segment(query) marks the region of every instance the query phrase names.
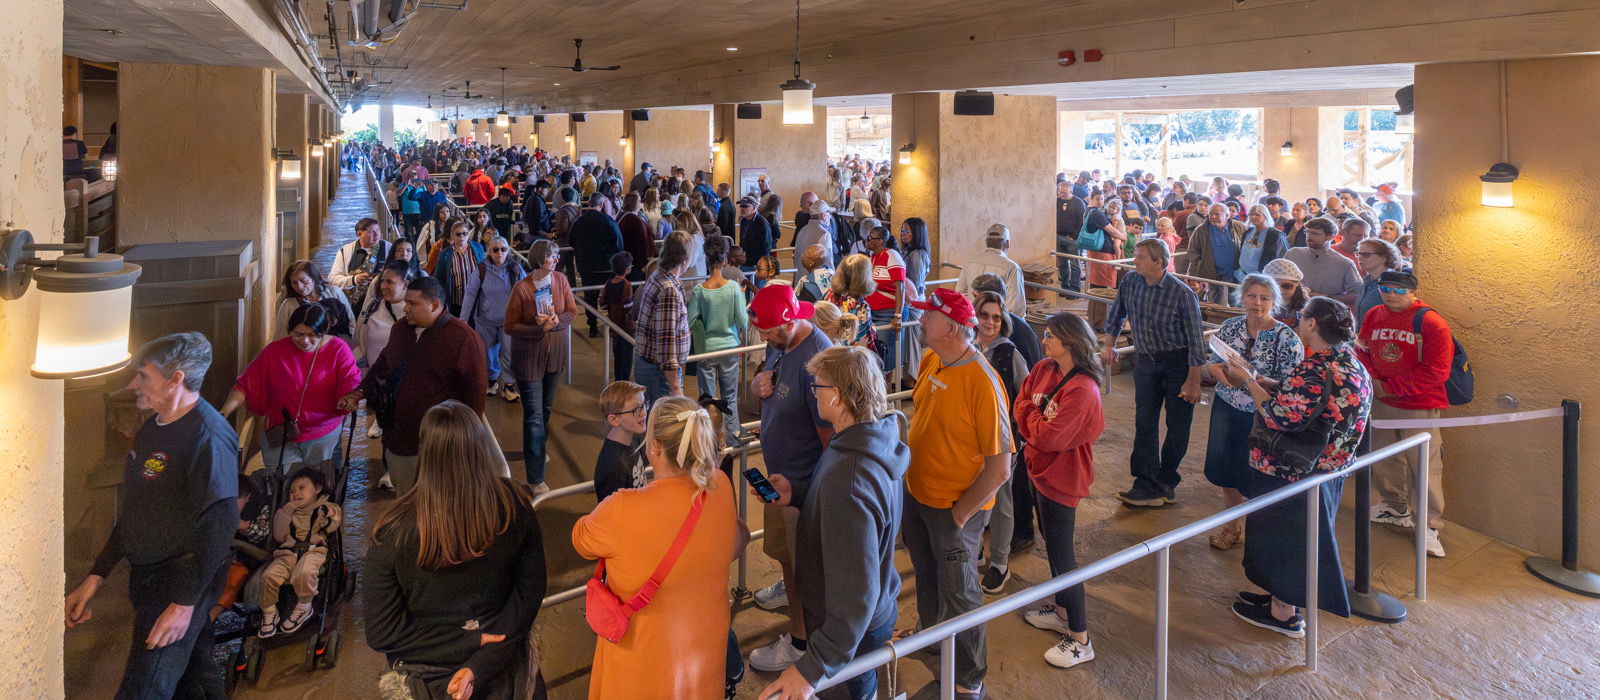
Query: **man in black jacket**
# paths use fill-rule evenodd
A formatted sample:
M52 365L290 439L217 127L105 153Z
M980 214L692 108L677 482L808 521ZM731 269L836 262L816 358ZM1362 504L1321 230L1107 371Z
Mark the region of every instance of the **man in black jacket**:
M623 250L621 233L617 223L598 208L604 196L598 192L590 196L582 213L572 225L569 236L577 269L583 286L599 286L605 284L611 276L610 259L614 254ZM598 321L593 314L586 314L589 326L589 337L599 337ZM592 307L597 308L599 289L584 291L585 301Z
M1076 255L1080 254L1077 241L1087 210L1085 202L1073 194L1073 182L1062 182L1057 184L1056 232L1056 250L1061 253ZM1082 271L1082 262L1074 259L1057 258L1058 282L1065 289L1076 291L1080 290Z
M164 336L142 346L131 363L135 373L129 385L139 408L155 414L140 427L126 461L114 528L85 580L65 598L65 617L68 628L87 622L93 616L88 606L102 581L124 557L131 565L129 594L134 610L132 643L117 698L223 697L225 690L214 660L209 610L224 586L231 538L238 525L237 488L237 437L229 423L198 394L212 359L211 344L202 334L191 332Z
M755 270L755 262L769 255L774 245L774 234L767 219L757 214L756 200L752 197L747 196L742 198L738 202L740 245L745 252L748 263L741 268L747 272Z
M505 187L497 188L496 196L484 205L484 211L488 213L491 223L503 238L510 240L514 222L514 206L512 200L512 192Z
M525 190L523 197L523 221L529 231L529 239L526 245L531 245L531 241L549 237L551 223L548 206L545 200L550 186L549 181L543 178L532 178Z
M717 223L720 231L729 234L733 233L737 214L730 197L731 193L731 185L727 183L722 183L717 186L718 203L717 208ZM746 247L745 249L750 259L754 260L755 256ZM777 231L773 231L774 239L776 239Z

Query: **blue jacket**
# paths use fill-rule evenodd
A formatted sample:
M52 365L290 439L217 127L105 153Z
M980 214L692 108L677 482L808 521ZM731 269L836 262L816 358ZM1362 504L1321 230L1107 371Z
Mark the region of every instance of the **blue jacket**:
M430 219L433 215L437 205L448 201L449 195L442 189L432 194L428 193L425 188L417 188L402 199L409 199L416 202L418 208L417 212ZM405 205L403 201L403 213Z
M463 292L461 297L455 297L455 290L454 268L452 263L455 252L454 248L447 245L440 251L433 273L443 287L447 300L453 300L453 303L447 303L452 315L460 317L461 303L465 298L465 288L467 280L463 280ZM475 241L468 241L473 259L472 270L486 258L486 253L481 244Z

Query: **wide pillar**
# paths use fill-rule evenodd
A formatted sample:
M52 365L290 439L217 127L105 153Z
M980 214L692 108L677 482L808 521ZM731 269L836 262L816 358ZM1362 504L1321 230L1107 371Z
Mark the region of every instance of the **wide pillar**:
M275 140L276 148L292 152L301 158L301 176L297 182L280 181L280 190L285 190L293 186L299 203L296 227L293 232L293 250L301 254L310 250L309 206L310 182L307 169L310 160L307 108L310 98L306 94L286 93L276 95L276 125ZM292 261L279 259L280 268ZM268 274L276 274L278 270L270 270ZM288 247L285 242L280 244L282 248ZM284 203L279 201L280 209Z
M712 168L710 144L711 110L654 109L649 111L649 120L635 121L630 114L624 113L624 130L629 134L629 142L618 165L627 179L631 179L643 163L651 163L659 173L669 173L672 166L681 166L689 173Z
M1581 480L1589 497L1579 500L1584 536L1580 544L1584 567L1593 570L1600 561L1600 500L1592 497L1600 481L1600 421L1591 417L1600 401L1600 375L1593 363L1600 332L1594 299L1600 298L1600 251L1593 232L1600 201L1578 184L1600 159L1600 127L1591 116L1600 111L1600 92L1572 87L1600 84L1600 56L1513 60L1504 64L1506 145L1502 146L1500 62L1418 65L1415 71L1417 271L1420 297L1442 314L1472 357L1478 397L1470 408L1447 413L1490 413L1506 410L1495 401L1500 393L1515 396L1523 410L1551 408L1565 398L1590 401L1581 430ZM1444 434L1445 518L1548 556L1560 554L1561 439L1558 419L1448 430ZM1479 176L1502 160L1520 168L1512 208L1483 207Z
M123 62L119 72L119 175L117 193L119 246L147 243L246 239L253 242L258 272L248 315L254 322L249 335L263 345L268 335L267 323L276 300L277 241L275 227L275 163L271 151L276 130L274 78L270 69L134 63Z
M63 698L64 694L62 596L67 587L63 567L63 382L34 379L30 374L39 319L40 294L35 289L20 299L0 302L0 399L13 408L0 428L0 590L6 591L5 613L0 615L0 635L7 641L0 659L0 683L11 697ZM0 227L29 230L40 244L63 241L62 159L58 143L62 105L63 0L0 0L11 37L0 51L0 94L6 107L0 122L0 161L26 176L0 177L0 200L7 209ZM77 634L118 634L126 631L86 628ZM100 595L122 595L107 587Z
M1283 194L1291 197L1323 196L1325 187L1336 187L1343 179L1340 172L1343 166L1343 107L1269 107L1263 109L1260 131L1260 172L1281 182ZM1283 150L1285 144L1293 144L1286 155Z
M535 124L533 116L529 115L512 116L513 121L510 127L508 137L510 146L527 146L531 151L535 146Z
M586 156L593 156L595 165L603 164L605 160L610 159L615 167L620 167L623 162L623 144L618 140L624 135L623 116L620 112L591 112L586 114L586 121L572 123L574 161L579 162Z
M339 168L337 156L332 154L323 146L322 139L325 133L326 111L320 103L309 101L306 109L308 137L305 147L308 154L305 174L308 184L307 199L308 245L304 250L308 251L322 243L322 225L327 209L327 179L330 163L335 170Z
M380 142L387 146L394 147L395 113L393 104L381 104L379 108L378 135Z
M938 266L942 260L960 264L983 249L986 229L995 222L1005 224L1011 232L1010 256L1020 263L1048 261L1055 244L1054 193L1051 186L1018 186L1022 183L1052 183L1059 162L1058 115L1052 96L1015 96L996 94L993 116L954 116L952 93L911 93L892 96L892 143L896 149L913 144L909 164L901 165L897 156L892 170L895 219L918 216L928 223L934 263L930 278L944 278L955 271Z
M736 119L736 104L718 104L713 117L715 138L721 141L713 153L714 183L731 183L735 198L753 189L756 175L766 174L770 188L783 199L782 219L791 222L802 192L810 191L822 195L827 189L827 108L819 106L814 107L813 125L783 125L781 104L768 103L763 105L762 119ZM795 237L791 230L779 233L784 246ZM694 169L686 166L691 178Z

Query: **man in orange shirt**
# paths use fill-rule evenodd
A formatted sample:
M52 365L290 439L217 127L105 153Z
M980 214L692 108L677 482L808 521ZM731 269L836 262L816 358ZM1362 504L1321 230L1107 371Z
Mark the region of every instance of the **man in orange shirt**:
M925 628L979 607L983 603L976 568L977 555L996 493L1006 483L1014 450L1006 396L997 374L973 343L977 319L968 298L951 289L937 289L924 301L912 301L912 306L926 311L920 329L925 350L912 400L918 409L911 418L907 440L912 456L906 476L908 496L904 501L902 535L915 570L919 625ZM956 692L981 697L987 667L985 633L981 626L956 635ZM945 553L961 550L959 558Z

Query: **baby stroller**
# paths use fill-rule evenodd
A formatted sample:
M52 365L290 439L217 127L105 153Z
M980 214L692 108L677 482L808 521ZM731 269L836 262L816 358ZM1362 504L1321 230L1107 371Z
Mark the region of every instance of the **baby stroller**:
M262 639L255 632L263 616L257 604L261 570L272 560L272 552L235 539L233 547L247 559L262 563L251 571L245 593L234 606L234 612L242 617L244 623L238 629L216 639L217 644L241 640L227 667L230 692L240 679L258 682L264 669L266 651L294 644L304 644L304 665L307 672L335 667L340 647L339 622L344 603L355 591L355 575L345 562L341 528L328 534L327 556L320 570L318 591L312 603L313 617L297 630ZM353 412L338 429L345 434L341 453L314 467L322 471L331 490L329 500L342 508L345 501L351 444L357 421ZM268 467L251 475L269 497L269 512L275 513L288 499L288 477L271 458L281 459L281 452L277 455L264 454ZM286 582L283 586L279 606L284 608L297 602L293 587Z

